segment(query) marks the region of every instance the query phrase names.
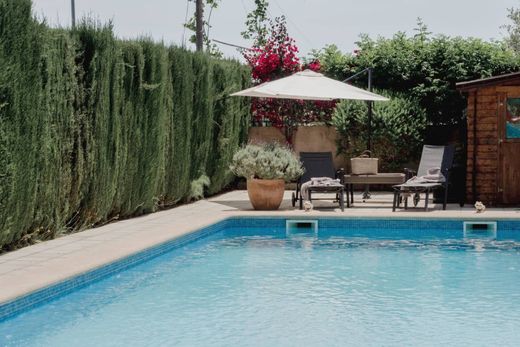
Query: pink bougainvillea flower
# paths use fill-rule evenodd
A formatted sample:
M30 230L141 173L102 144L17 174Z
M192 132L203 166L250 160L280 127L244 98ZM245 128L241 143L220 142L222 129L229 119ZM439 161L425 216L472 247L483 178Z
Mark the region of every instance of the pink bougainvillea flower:
M279 19L272 24L268 38L264 46L254 46L249 50L243 52L244 57L251 68L251 76L254 85L266 82L290 75L303 69L310 69L314 71L321 71L321 65L318 59L303 67L297 55L299 51L294 39L289 36L284 21ZM326 122L330 121L336 101L315 101L272 99L252 98L251 109L254 123L263 125L267 123L278 128L284 128L287 139L290 143L290 135L294 126L316 122Z

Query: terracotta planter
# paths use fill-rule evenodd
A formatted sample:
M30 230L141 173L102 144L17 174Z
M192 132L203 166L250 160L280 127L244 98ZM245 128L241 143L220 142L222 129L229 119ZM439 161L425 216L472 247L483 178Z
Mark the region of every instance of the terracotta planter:
M285 183L283 179L268 180L258 179L247 179L247 189L250 200L255 210L274 210L278 209L283 199L285 187Z

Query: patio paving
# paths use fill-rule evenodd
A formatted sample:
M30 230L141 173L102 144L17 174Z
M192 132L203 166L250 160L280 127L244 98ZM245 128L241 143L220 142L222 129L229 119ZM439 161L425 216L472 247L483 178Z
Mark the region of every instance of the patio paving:
M440 204L430 203L431 210L427 212L421 209L400 210L392 213L392 195L388 193L376 192L372 194L372 199L362 202L360 193L356 194L354 207L340 211L337 205L326 201L316 201L314 211L304 212L292 207L290 201L291 191L286 191L281 208L277 211L254 211L248 200L246 191L238 190L168 210L108 224L103 226L64 236L4 254L0 256L0 303L11 300L20 296L133 254L230 217L238 216L337 217L377 217L400 218L449 218L472 219L478 218L489 220L520 218L520 208L491 208L480 214L476 214L472 206L461 207L457 204L449 204L447 211L442 211Z

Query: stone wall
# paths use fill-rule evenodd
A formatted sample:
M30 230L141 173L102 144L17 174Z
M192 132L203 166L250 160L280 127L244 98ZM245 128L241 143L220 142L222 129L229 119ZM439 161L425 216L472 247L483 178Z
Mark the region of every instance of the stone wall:
M336 142L339 136L335 128L322 125L316 126L301 126L296 129L292 137L292 142L294 150L298 153L303 152L332 152L334 157L334 164L337 169L342 168L347 169L347 162L345 157L336 155L337 149ZM272 127L251 127L249 130L249 142L252 143L273 142L273 141L284 144L286 140L284 135L280 129Z

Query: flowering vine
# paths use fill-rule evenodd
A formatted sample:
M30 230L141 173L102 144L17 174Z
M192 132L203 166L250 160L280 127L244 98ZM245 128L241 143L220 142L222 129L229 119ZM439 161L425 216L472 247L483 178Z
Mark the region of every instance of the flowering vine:
M271 24L269 34L266 40L256 41L252 49L243 51L244 57L250 66L253 84L257 85L290 75L303 69L308 69L318 72L321 68L321 63L317 60L312 61L306 65L302 64L297 56L298 50L294 39L288 35L284 16L275 19ZM253 98L251 106L254 125L270 125L284 130L287 141L290 142L293 131L296 126L316 122L329 122L336 103L335 101L312 101L283 99Z

